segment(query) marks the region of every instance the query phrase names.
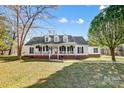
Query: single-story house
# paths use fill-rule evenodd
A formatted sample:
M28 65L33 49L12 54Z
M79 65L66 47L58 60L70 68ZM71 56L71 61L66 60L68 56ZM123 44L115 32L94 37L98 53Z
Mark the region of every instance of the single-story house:
M79 59L86 58L90 56L92 56L99 57L100 55L100 48L91 46L88 45L87 41L85 41L85 39L81 36L64 35L48 35L50 34L39 37L34 37L25 44L24 49L24 54L25 56L36 57L44 58L55 59Z

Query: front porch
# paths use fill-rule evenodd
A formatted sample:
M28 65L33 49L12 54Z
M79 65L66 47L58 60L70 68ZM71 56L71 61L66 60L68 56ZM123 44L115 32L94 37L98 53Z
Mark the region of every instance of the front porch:
M25 49L26 51L24 55L27 56L40 58L51 59L78 59L87 58L88 54L88 46L86 45L78 45L74 43L62 43L60 44L39 44L31 46L25 46Z
M64 46L65 45L59 46L55 45L57 46L53 45L55 46L51 45L53 46L48 45L40 46L42 45L37 45L34 49L34 53L32 54L39 55L72 55L77 54L76 51L76 46L72 45Z

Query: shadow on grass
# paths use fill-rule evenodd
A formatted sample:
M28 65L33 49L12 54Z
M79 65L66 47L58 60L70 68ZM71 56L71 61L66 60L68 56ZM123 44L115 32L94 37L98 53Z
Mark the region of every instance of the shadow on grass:
M71 65L66 67L59 71L58 71L55 73L51 75L47 78L42 78L38 80L35 84L28 86L26 87L29 88L86 88L90 87L95 88L107 87L108 88L119 87L120 79L120 74L118 73L113 73L117 71L117 69L114 69L112 68L113 64L107 63L109 64L101 63L100 64L94 63L95 64L89 63L74 63ZM123 66L124 68L124 65ZM109 73L110 72L112 73Z
M17 56L0 56L0 59L2 61L3 64L4 62L12 62L18 60ZM1 63L1 62L0 62Z
M0 60L1 62L0 63L11 62L20 61L21 63L32 62L51 62L47 59L37 58L26 57L24 56L23 55L22 60L19 60L17 56L0 56Z
M26 57L22 57L22 61L23 59L22 63L29 62L49 62L49 60L47 59L38 58Z
M82 62L87 63L111 63L113 62L108 60L108 61L103 60L99 59L101 60L97 59L99 60L82 60Z

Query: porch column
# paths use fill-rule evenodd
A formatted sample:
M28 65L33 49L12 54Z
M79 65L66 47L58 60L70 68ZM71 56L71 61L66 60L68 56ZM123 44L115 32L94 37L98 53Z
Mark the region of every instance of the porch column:
M41 46L42 49L41 54L43 54L43 46Z
M48 49L48 51L49 55L48 53L49 57L49 61L50 60L51 54L51 46L49 44Z
M46 53L46 44L45 46L45 55Z
M54 47L50 46L51 56L53 53L53 48Z
M43 54L45 54L46 47L44 45L43 47L43 51L44 49Z
M39 53L40 54L43 52L41 50L42 46L40 46L39 49L40 50Z
M66 51L65 54L67 54L67 46L65 46Z
M77 55L77 46L75 46L74 50L74 54Z
M58 46L58 50L56 51L58 51L57 55L57 59L59 59L59 44Z
M60 54L59 48L59 44L58 47L58 54Z
M43 44L42 46L42 56L43 54Z
M41 45L42 50L41 53L43 56L43 46Z

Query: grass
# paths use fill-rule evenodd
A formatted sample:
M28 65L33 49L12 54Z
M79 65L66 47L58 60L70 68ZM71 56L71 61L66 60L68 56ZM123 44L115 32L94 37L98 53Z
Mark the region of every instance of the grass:
M98 58L89 58L85 60L85 62L107 62L108 63L109 62L109 63L112 63L112 61L111 61L111 56L102 56ZM116 56L116 60L118 64L119 62L124 62L124 57L123 56ZM84 60L83 61L84 61Z
M45 87L124 87L124 65L123 63L119 63L114 65L111 63L111 58L108 56L103 56L100 58L91 58L75 62L73 62L73 60L66 62L48 62L48 60L44 59L40 59L30 58L24 57L22 61L17 60L17 57L13 56L1 56L0 59L0 87ZM119 62L123 62L124 61L124 57L117 57L117 61ZM107 62L105 63L99 63L101 62ZM89 63L92 62L94 63Z
M53 62L48 62L48 60L41 59L27 58L23 58L23 62L21 59L21 64L19 60L18 59L17 61L15 56L8 57L6 56L2 56L1 58L0 56L0 87L26 87L36 82L40 78L45 78L49 77L49 76L57 71L62 69L64 67L73 64L71 63L64 63L64 64L60 62L61 63Z

